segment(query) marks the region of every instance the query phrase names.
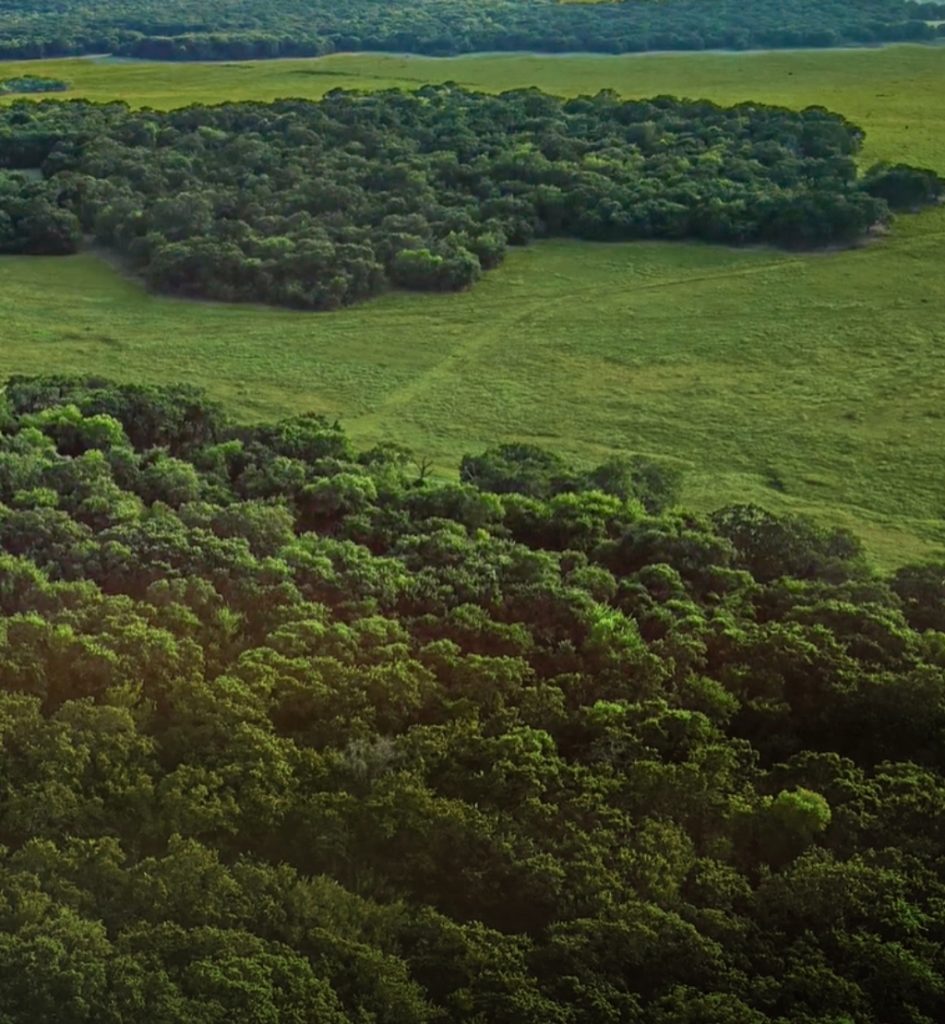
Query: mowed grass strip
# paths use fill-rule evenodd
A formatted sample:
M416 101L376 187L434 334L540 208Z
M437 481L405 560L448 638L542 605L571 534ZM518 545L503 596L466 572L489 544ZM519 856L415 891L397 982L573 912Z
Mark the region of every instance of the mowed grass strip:
M737 500L753 500L851 526L865 537L878 561L888 565L928 555L945 543L945 479L938 456L945 438L945 210L899 219L891 235L858 250L801 255L768 250L657 243L602 245L555 241L518 251L467 295L390 295L356 309L325 315L187 302L151 295L89 254L66 259L7 258L0 261L0 373L69 370L151 381L184 379L206 387L242 417L268 417L311 408L340 416L358 442L398 439L448 472L463 454L507 438L534 441L586 460L617 451L638 451L675 459L688 470L686 499L704 510ZM167 65L59 61L9 65L11 72L52 73L73 83L72 94L160 107L238 98L314 97L339 86L369 88L450 80L494 90L533 84L562 95L613 88L628 96L670 93L731 102L751 99L797 107L818 103L840 111L868 130L864 160L901 159L945 170L945 49L896 47L869 51L819 51L749 55L650 55L638 57L470 57L445 60L365 55L233 65Z

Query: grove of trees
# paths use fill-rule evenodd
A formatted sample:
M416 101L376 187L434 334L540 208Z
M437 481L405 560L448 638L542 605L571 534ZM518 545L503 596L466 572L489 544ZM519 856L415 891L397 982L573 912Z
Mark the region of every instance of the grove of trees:
M318 102L298 100L191 107L168 112L132 111L126 105L20 101L0 111L0 165L10 171L41 168L43 177L0 174L0 252L61 254L75 250L84 234L117 252L158 290L229 301L259 301L311 309L331 309L367 298L392 285L425 290L461 290L502 260L506 247L553 235L595 240L658 238L805 246L848 244L889 218L891 209L912 209L939 199L943 181L932 171L883 164L860 175L855 158L863 133L842 117L817 106L797 112L748 102L730 108L671 97L626 101L611 92L562 100L533 89L488 95L448 85L368 93L334 91Z
M626 52L717 48L822 47L904 40L931 40L940 34L938 4L903 0L751 0L625 0L597 3L563 3L558 0L317 0L251 0L237 4L220 0L160 0L1 0L0 13L0 58L28 58L86 53L105 53L164 60L252 59L319 55L336 51L404 51L436 55L498 50Z
M62 80L43 76L28 75L0 79L0 95L58 92L65 91L69 84Z
M464 459L458 483L431 482L395 444L356 452L337 424L315 414L256 426L233 424L198 390L53 377L10 379L0 410L0 1020L40 1024L277 1024L938 1024L945 1009L945 564L915 565L877 576L851 534L737 505L705 518L678 509L679 477L665 465L629 456L580 470L538 447L508 444Z

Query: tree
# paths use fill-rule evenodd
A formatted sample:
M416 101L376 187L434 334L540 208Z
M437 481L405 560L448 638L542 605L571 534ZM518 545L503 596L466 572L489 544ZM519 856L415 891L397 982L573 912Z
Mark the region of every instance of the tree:
M864 186L870 194L885 201L892 210L916 209L939 200L942 194L942 181L934 171L912 167L902 164L891 165L880 163L872 166L866 173Z
M557 491L568 489L568 467L559 457L536 446L525 444L506 444L490 450L477 457L464 456L460 468L460 479L482 490L497 493L519 493L534 497L546 498Z
M782 575L803 578L843 579L862 572L862 546L850 532L842 529L820 530L810 522L796 517L776 517L760 508L746 505L729 507L714 514L713 521L719 533L732 541L741 561L760 582L767 582Z

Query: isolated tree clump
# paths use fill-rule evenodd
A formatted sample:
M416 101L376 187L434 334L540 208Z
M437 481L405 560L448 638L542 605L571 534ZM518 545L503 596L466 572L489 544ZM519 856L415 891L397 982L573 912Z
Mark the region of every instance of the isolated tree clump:
M133 111L123 104L17 102L0 115L0 252L67 254L84 234L117 253L156 290L225 301L253 301L327 311L368 299L389 287L436 291L464 290L501 262L507 247L551 236L607 241L664 238L806 247L854 243L897 210L937 201L943 183L933 172L898 165L859 176L856 161L863 133L846 120L819 107L796 111L748 103L730 107L669 97L624 101L613 92L562 100L530 88L491 96L448 85L367 93L333 91L317 102L237 103L164 112Z

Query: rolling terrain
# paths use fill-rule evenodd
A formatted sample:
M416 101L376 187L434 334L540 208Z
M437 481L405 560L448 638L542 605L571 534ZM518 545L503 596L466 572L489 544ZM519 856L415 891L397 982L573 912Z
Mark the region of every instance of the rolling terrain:
M449 296L391 294L363 308L322 315L187 302L153 296L90 253L70 258L5 258L3 263L1 372L97 372L148 383L183 378L207 388L241 417L267 417L312 408L340 416L357 442L397 439L447 472L463 454L502 439L529 440L586 460L626 449L671 458L687 469L686 503L706 510L739 499L806 513L856 529L883 565L927 555L945 541L937 454L945 438L941 264L945 253L945 210L899 218L891 235L858 250L811 254L659 243L613 245L550 241L517 252L469 293ZM378 88L446 81L495 90L532 85L564 95L612 88L629 97L664 94L833 108L867 129L864 163L892 157L945 170L944 51L919 46L869 50L616 57L484 56L450 59L351 56L232 65L164 65L76 60L9 64L9 74L51 74L71 82L71 95L163 108L197 102L321 95L333 88Z

